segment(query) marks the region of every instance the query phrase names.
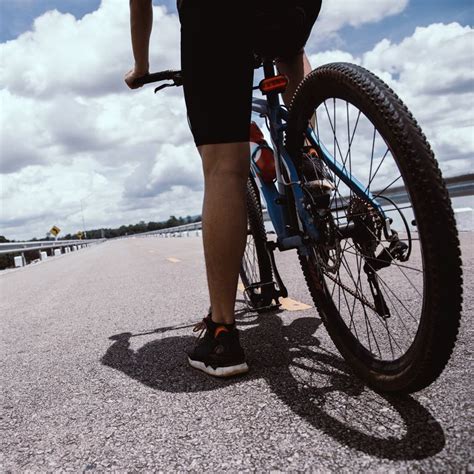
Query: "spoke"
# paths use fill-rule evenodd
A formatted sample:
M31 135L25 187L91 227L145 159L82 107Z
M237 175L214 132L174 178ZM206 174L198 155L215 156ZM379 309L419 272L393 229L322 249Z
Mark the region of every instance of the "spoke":
M380 355L382 358L381 353L376 338L369 320L366 317L366 321L367 333L369 327L371 332L372 333L375 344L376 345ZM353 320L353 312L351 312L349 302L348 302L346 294L347 292L343 286L339 285L339 286L343 291L344 300L345 300L348 311L351 317L352 322ZM354 303L353 308L354 310L355 302L355 301L359 298L354 298ZM370 340L370 336L368 336L369 344L369 346L371 347ZM359 341L360 343L360 340L356 331L356 337ZM342 281L340 277L340 273L338 273L339 277L339 282L340 280L342 284ZM340 309L339 310L339 314L341 314ZM370 347L371 353L373 351ZM364 308L364 313L366 314L365 310Z
M350 133L349 114L349 105L347 101L346 102L346 108L347 124L348 142L348 146L349 166L349 173L352 180L352 157L351 148L350 143L351 145L350 137Z
M337 145L340 157L342 161L343 170L347 171L346 163L348 159L351 152L352 145L355 135L359 122L361 111L359 111L350 141L348 145L348 150L344 159L340 148L339 143L335 134L335 128L332 123L330 118L328 109L327 108L326 103L324 103L329 122L334 135L335 141L335 146L337 142ZM337 183L335 183L335 187L338 191L341 180L340 176L336 176ZM336 162L336 150L334 146L334 154L333 158L335 164ZM334 196L330 203L330 207L334 200L335 196ZM343 200L344 199L341 194L337 191Z
M374 197L378 196L383 195L384 192L389 188L396 182L403 177L400 175L395 179L387 186L381 191L378 191L376 196Z
M354 323L354 327L357 339L360 340L358 336L353 317L354 315L354 309L356 300L358 300L358 298L354 297L354 302L352 311L350 314L351 318L351 322L350 326L352 326ZM341 255L343 255L343 254L346 249L348 241L346 240L344 247L341 251ZM362 304L363 309L364 307L364 313L365 311L364 304ZM341 282L342 285L342 281L339 276L339 279ZM338 272L338 275L340 275L340 272ZM357 293L357 288L356 290L356 295ZM347 267L346 270L347 272Z
M413 208L412 207L411 204L410 206L406 206L398 208L384 209L382 210L386 213L391 212L398 212L398 214L400 210L409 209ZM351 214L352 217L364 216L367 215L367 212L362 212L364 213ZM332 209L331 212L338 212L338 210L343 210L341 209L335 208L337 209ZM332 216L338 220L342 218ZM344 217L343 215L342 219Z
M373 330L370 318L366 317L365 319L371 332L374 339L375 344L379 353L380 358L382 361L382 356L379 345L378 344L377 339ZM369 348L370 346L370 337L369 339ZM373 354L372 349L370 349L370 350Z
M411 336L411 335L406 325L404 320L400 314L396 306L393 302L388 293L385 293L390 302L398 317L406 331L409 336Z
M369 178L369 183L367 189L370 193L370 186L372 179L372 170L374 157L375 145L376 129L374 125L374 130L372 144L371 159L370 163Z
M362 287L360 283L360 276L361 270L360 263L359 259L356 258L356 260L358 271L358 277L356 286L361 294L363 294ZM367 319L368 317L366 309L364 304L361 304L364 314L364 318ZM355 328L356 327L354 323L354 327L356 334L357 332ZM367 325L367 321L365 321L366 327ZM356 292L357 294L357 289Z
M393 358L395 358L391 341L390 339L392 339L401 351L402 353L402 349L398 343L393 337L388 329L387 320L376 313L377 318L382 324L386 328L389 339L389 343L390 345ZM358 270L358 281L356 285L360 289L360 293L363 294L360 282L361 265L362 257L357 254L356 258ZM389 296L387 295L398 316L410 336L410 334L404 322L400 316L397 310ZM368 317L364 306L363 305L364 313L366 318ZM346 266L349 267L349 264L346 259ZM374 334L375 341L376 339ZM351 276L352 278L352 271Z
M416 323L418 321L417 320L404 304L402 300L398 297L390 287L384 280L381 276L377 274L378 279L387 289L394 297L403 307L406 311L412 318ZM371 266L369 263L370 269L371 267L373 271L375 271Z
M364 303L364 299L366 299L363 294L364 293L358 293L358 291L359 287L357 285L350 269L350 266L345 257L344 255L341 260L341 262L346 270L346 271L348 275L352 280L352 281L356 288L355 291L356 295L352 295L353 297L361 302L361 304L366 305L366 303ZM375 314L379 317L381 316L376 313Z
M327 107L326 102L324 102L325 109L326 111L334 138L334 154L333 159L336 164L336 146L343 165L343 170L347 170L346 163L348 158L349 152L346 154L346 158L344 159L336 134L336 124L332 123L328 108ZM354 135L358 123L358 119L354 131ZM340 177L336 187L338 188L340 181ZM349 149L351 148L352 142L349 145ZM359 110L359 117L361 112ZM335 116L335 110L334 113Z
M392 262L389 264L414 271L421 273L423 273L423 270L422 270L412 267L405 265L401 265L393 262L393 259ZM372 260L377 261L384 262L384 260L378 259L374 257L370 257ZM348 253L356 255L358 255L354 252L349 252L348 250Z
M401 266L397 266L398 270L402 273L405 278L416 292L417 292L420 297L422 297L422 295L416 287L412 281L406 274L402 269Z
M395 359L395 357L391 340L390 333L389 329L388 328L387 321L385 321L385 327L387 331L388 339L390 347L390 348L392 355L392 359Z
M377 174L387 155L389 151L388 147L384 154L381 161L378 166L374 174L371 179L370 179L367 187L365 191L366 193L370 188L371 184L373 180Z

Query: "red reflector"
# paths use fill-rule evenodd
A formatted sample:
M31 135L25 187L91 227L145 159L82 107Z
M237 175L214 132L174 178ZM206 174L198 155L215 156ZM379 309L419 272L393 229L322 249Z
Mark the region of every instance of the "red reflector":
M259 87L263 94L267 94L271 92L278 92L280 93L285 91L289 81L287 77L283 75L279 75L274 77L264 79L260 82Z

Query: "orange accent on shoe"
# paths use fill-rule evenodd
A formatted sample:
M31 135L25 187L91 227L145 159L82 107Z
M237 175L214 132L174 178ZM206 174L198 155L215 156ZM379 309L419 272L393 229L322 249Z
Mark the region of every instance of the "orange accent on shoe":
M309 156L319 158L319 156L315 148L311 147L308 151L307 153Z
M223 326L218 326L215 331L214 337L217 338L219 334L221 334L223 332L229 332L229 329Z

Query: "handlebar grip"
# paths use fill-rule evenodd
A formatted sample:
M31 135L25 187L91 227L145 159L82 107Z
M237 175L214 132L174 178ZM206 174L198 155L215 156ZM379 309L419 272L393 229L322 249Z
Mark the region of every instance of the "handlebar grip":
M138 86L142 86L145 84L166 80L173 80L177 85L181 85L181 71L169 70L148 74L139 78L135 79L134 85Z

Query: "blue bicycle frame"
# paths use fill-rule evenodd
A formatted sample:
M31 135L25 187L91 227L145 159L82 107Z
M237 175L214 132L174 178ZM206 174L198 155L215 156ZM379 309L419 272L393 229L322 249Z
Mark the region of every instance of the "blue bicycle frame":
M268 121L275 159L276 181L269 183L260 178L260 171L252 156L251 165L251 173L266 203L268 213L275 229L278 239L278 246L280 250L299 248L303 255L307 255L306 239L301 237L301 235L309 237L311 241L318 242L320 238L320 233L311 212L305 206L304 192L293 161L286 150L283 143L283 133L285 132L288 113L280 104L278 94L273 93L265 99L252 98L252 111L262 117L266 117ZM371 192L352 175L348 171L345 165L338 162L318 139L311 128L307 128L306 137L310 144L317 147L322 151L322 158L328 168L358 196L371 204L380 214L385 222L387 221L384 211ZM290 185L298 218L299 232L295 234L295 229L291 224L289 207L292 203L288 202L286 188ZM265 72L265 77L271 77L273 68L267 65ZM281 168L285 168L289 181L286 181Z

